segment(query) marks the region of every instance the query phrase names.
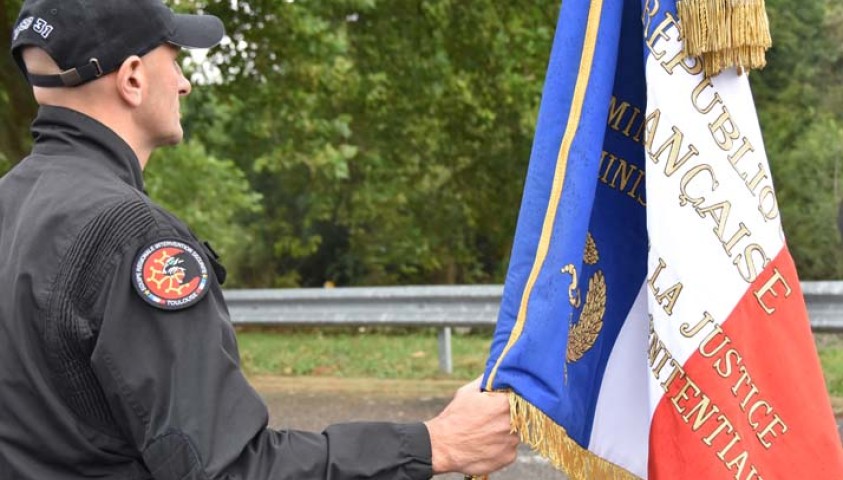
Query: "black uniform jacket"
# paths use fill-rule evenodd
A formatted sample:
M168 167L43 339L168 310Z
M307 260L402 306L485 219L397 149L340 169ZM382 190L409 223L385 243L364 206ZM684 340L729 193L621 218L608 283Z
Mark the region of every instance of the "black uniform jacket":
M321 433L268 430L268 410L241 373L236 342L211 256L180 221L144 196L140 164L129 146L107 127L76 111L43 106L33 126L34 152L0 180L0 474L0 479L58 480L91 478L106 479L419 479L431 477L430 441L424 424L357 423L331 426ZM132 284L139 255L161 240L193 248L199 255L192 266L207 265L201 294L166 309L153 305L155 297ZM181 260L168 266L176 273Z

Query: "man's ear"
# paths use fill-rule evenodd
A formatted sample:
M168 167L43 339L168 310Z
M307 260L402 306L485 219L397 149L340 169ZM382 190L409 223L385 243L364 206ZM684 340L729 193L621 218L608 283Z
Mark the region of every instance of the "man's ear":
M137 56L129 56L122 64L116 73L116 85L117 91L122 100L132 107L137 107L143 102L147 79L145 69L141 58Z

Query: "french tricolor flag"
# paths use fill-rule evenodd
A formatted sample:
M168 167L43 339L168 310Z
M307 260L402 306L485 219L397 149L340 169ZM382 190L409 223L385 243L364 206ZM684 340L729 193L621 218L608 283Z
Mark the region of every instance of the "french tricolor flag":
M716 62L758 56L735 46L713 60L687 55L688 39L703 44L723 32L715 30L718 18L738 44L751 28L735 27L741 22L766 22L762 0L686 0L678 9L694 9L696 23L683 25L673 0L595 0L563 2L546 78L532 154L501 309L484 380L484 389L511 391L513 422L522 437L573 478L730 479L747 480L784 478L843 479L843 453L819 365L796 271L782 231L777 201L747 76Z

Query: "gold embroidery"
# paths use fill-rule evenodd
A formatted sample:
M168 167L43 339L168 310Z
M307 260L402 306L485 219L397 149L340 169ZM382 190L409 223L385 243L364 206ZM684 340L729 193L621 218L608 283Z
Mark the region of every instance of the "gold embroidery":
M494 382L498 370L504 359L522 334L527 320L528 304L534 287L548 254L559 204L563 193L569 156L581 120L595 55L596 45L601 23L603 0L593 0L590 4L577 80L575 85L569 114L557 158L551 193L542 228L535 260L523 292L516 321L507 343L487 378L486 390L493 390Z
M584 306L577 322L569 325L568 343L566 354L567 363L572 363L581 359L594 345L602 329L606 306L607 288L603 271L599 270L590 277ZM569 303L577 310L582 304L580 290L578 286L578 275L574 264L568 264L560 271L571 275L572 279L569 288ZM595 265L599 260L599 253L595 242L590 232L587 237L583 261L589 265Z

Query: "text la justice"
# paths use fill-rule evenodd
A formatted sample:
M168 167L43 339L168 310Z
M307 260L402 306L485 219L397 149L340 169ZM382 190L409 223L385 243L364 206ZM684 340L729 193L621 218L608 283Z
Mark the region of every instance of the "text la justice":
M768 400L760 397L761 392L743 362L743 357L734 346L729 347L732 342L730 338L708 312L704 312L703 318L693 326L683 322L680 328L680 333L687 338L696 336L709 326L713 327L706 337L699 343L698 352L705 358L713 360L712 367L719 376L724 379L734 379L736 383L729 389L733 396L740 401L739 406L741 411L745 413L749 425L753 430L761 444L768 449L772 446L773 439L788 431L788 427Z
M651 316L648 356L650 369L666 395L667 404L673 407L683 422L689 426L691 431L700 436L701 441L730 473L734 471L736 480L763 480L758 467L750 456L750 449L745 440L752 437L740 435L738 423L732 420L726 412L708 395L703 391L703 387L695 382L668 350L655 330Z

